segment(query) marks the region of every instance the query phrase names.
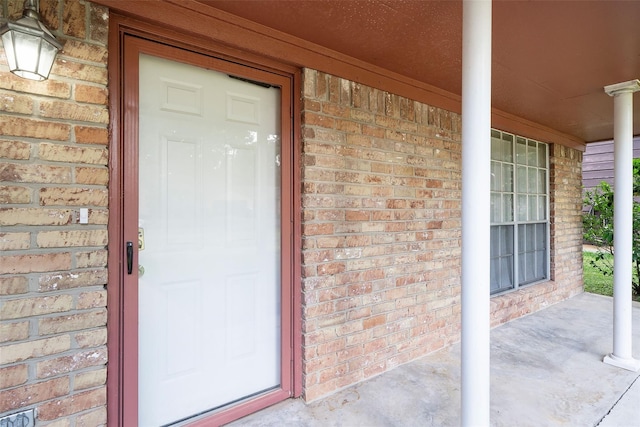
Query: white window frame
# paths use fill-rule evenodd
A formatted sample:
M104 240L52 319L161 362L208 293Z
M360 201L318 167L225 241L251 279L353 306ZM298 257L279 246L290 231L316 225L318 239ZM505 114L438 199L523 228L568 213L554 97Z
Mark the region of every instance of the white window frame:
M551 197L549 173L550 169L549 144L528 138L492 129L491 134L492 147L491 160L491 267L491 297L514 291L522 287L550 280L550 203ZM531 279L521 278L521 266L531 257L536 258L542 250L543 275L537 267L539 260L535 259L537 274ZM535 237L528 248L521 248L526 228L531 225L544 227L544 241L540 242ZM501 229L513 240L502 239L500 234L494 240L494 232L501 233ZM512 279L509 285L508 275L503 275L505 265L508 271ZM519 200L526 203L525 211L520 210ZM511 177L505 179L504 173L511 168ZM529 180L533 175L535 183L533 191ZM544 150L544 160L540 159L540 149ZM525 150L523 154L519 148L523 142ZM507 246L495 248L496 244L500 245L506 242ZM525 173L526 184L519 172ZM508 287L500 286L506 279ZM511 144L511 153L505 146ZM544 185L544 191L539 187L542 181ZM541 201L546 205L540 210ZM529 209L535 203L535 210ZM499 285L494 289L496 279ZM529 157L533 152L535 159ZM510 237L508 230L512 230ZM543 172L544 178L540 179Z

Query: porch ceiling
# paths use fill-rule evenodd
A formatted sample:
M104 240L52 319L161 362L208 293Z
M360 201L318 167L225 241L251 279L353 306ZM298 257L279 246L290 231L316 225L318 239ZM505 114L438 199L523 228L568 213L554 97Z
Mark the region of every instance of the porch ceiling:
M640 78L640 1L495 1L493 7L493 107L555 129L589 142L613 138L613 100L602 91L605 85ZM462 1L387 0L198 0L205 4L319 45L459 95L461 91ZM640 95L635 95L634 134L640 134Z

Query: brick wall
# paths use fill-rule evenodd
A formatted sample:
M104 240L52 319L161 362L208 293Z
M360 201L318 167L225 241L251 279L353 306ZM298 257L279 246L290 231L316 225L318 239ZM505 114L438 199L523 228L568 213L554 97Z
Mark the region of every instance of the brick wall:
M557 283L567 284L562 291L567 296L573 295L582 290L582 244L583 240L582 217L582 152L577 150L558 145L553 145L551 151L551 168L550 172L551 184L551 199L550 212L553 219L551 226L551 238L552 242L551 263L552 278Z
M312 70L304 70L303 130L303 272L304 394L308 401L387 370L459 340L460 324L460 282L461 170L460 117L456 114ZM495 326L582 292L580 199L581 152L551 143L550 157L551 213L554 222L551 229L552 280L491 298L491 323Z
M59 1L41 1L42 19L64 46L56 61L49 81L37 82L21 79L8 72L4 49L0 50L0 294L0 416L36 407L38 425L67 426L97 426L106 424L106 302L107 186L108 182L107 155L108 131L106 49L108 22L108 10L83 1ZM3 0L1 12L3 20L20 18L24 2ZM89 225L81 225L77 221L80 207L89 207Z
M305 70L303 116L303 243L304 391L306 400L312 400L322 395L385 371L459 340L460 287L461 165L460 117L455 114L312 70Z

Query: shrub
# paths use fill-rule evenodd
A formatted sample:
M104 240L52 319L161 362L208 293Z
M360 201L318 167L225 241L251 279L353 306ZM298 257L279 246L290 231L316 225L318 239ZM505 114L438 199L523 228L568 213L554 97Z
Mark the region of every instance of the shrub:
M583 216L583 225L584 239L600 249L589 263L596 269L607 275L613 275L613 266L612 257L607 257L606 254L613 254L614 233L613 226L613 209L614 191L608 183L602 182L591 191L585 192L584 203L587 210ZM640 295L640 204L636 198L633 204L632 270L632 288L635 295ZM640 196L640 159L633 159L634 196Z

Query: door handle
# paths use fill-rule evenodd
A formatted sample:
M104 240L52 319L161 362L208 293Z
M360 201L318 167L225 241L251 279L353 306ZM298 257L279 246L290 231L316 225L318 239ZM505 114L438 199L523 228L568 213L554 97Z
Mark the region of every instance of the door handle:
M132 274L133 266L133 243L129 241L129 242L126 243L126 247L127 265L127 272L130 276Z

